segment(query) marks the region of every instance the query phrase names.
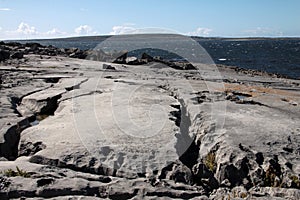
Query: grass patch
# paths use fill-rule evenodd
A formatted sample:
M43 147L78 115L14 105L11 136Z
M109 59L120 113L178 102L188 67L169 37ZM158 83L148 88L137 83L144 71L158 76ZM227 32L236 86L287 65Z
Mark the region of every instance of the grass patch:
M6 176L9 177L13 177L20 176L25 178L29 178L30 176L30 174L25 171L20 169L20 168L16 166L16 171L11 169L6 170L2 172L1 173Z
M211 152L207 154L207 155L204 159L204 163L207 168L211 171L213 172L215 171L217 166L216 161L216 159L215 161L216 157L215 153Z
M37 115L36 118L38 121L41 121L47 118L48 117L50 116L45 114L39 114L41 115Z
M275 178L276 180L276 175L272 167L269 167L266 171L264 180L265 184L265 186L274 187L276 187Z
M298 189L300 189L300 181L298 177L299 176L293 175L289 175L289 177L292 181L292 186Z

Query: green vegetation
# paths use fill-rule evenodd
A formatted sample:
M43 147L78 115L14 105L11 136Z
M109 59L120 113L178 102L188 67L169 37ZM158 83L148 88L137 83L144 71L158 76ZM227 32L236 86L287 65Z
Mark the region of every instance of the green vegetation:
M289 175L289 177L292 181L293 187L300 189L300 181L298 176L294 175Z
M204 159L204 163L207 168L211 171L213 172L215 171L217 166L215 158L216 156L214 152L209 152L211 153L208 153L206 157Z
M240 197L244 199L248 197L247 193L243 192L240 194Z
M30 174L25 171L24 171L20 169L18 169L20 168L16 166L16 171L15 171L11 169L6 170L2 172L1 173L6 176L11 177L22 176L20 177L29 178L30 176Z
M264 181L265 182L265 186L276 187L275 181L276 177L276 175L272 167L269 167L266 171Z
M274 187L282 187L282 176L280 179L276 174L276 170L270 165L268 169L267 169L265 174L264 181L265 186Z
M40 114L36 116L36 119L39 121L41 121L47 118L48 117L50 116L45 114L44 114Z

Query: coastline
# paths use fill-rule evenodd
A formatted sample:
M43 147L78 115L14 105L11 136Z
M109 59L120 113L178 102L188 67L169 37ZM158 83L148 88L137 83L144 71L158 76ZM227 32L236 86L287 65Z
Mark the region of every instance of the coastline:
M220 64L230 66L235 66L247 69L252 69L270 72L284 75L290 78L299 79L300 77L300 69L299 62L300 64L299 38L228 38L190 37L196 42L200 44L208 53L216 64ZM26 40L14 41L24 43L40 43L45 46L52 45L62 49L70 48L68 49L77 48L84 51L93 49L106 40L111 40L114 36L92 36L88 37L83 37L36 40ZM160 56L166 59L171 59L178 58L177 56L169 52L165 52L158 50L154 51L150 50L149 53L146 49L138 51L130 52L130 56L134 56L136 57L145 52L154 56ZM156 39L162 38L163 40L164 34L157 34Z

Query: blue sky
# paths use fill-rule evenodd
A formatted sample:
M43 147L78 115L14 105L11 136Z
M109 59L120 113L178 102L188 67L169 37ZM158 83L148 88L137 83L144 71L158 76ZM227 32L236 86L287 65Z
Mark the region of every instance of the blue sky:
M48 38L85 35L120 34L130 32L139 32L139 29L146 29L152 27L169 30L172 32L189 35L208 36L240 37L255 36L268 36L272 37L283 36L300 36L300 0L84 0L4 0L0 0L0 39Z

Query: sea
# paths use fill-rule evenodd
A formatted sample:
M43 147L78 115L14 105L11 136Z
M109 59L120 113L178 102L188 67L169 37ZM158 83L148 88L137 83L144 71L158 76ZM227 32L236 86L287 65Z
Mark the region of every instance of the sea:
M294 79L300 79L300 38L213 38L191 37L203 47L215 63L230 66L236 66L241 68L258 70L282 75ZM37 42L46 46L51 45L60 48L78 48L84 50L93 49L102 42L109 38L111 36L94 36L90 37L82 37L58 39L35 40L17 41L20 42ZM159 56L164 59L173 60L179 60L183 58L170 52L162 51L158 49L151 49L151 56ZM128 53L133 56L138 56L142 50Z

